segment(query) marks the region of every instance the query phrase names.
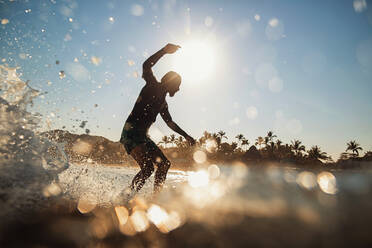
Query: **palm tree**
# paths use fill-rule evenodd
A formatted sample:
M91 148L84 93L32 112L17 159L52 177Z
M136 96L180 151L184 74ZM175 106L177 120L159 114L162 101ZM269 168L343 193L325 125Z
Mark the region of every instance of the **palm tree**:
M243 139L245 139L244 135L242 134L238 134L238 136L237 134L235 138L239 140L237 141L241 143Z
M273 132L274 131L270 131L268 132L266 137L268 138L268 142L272 142L274 138L278 137L276 136L278 135L274 135Z
M202 145L207 141L207 140L212 138L212 134L206 131L205 132L204 130L203 135L199 140L199 144Z
M228 139L227 138L226 133L223 131L221 130L216 134L211 135L215 138L217 145L217 146L220 150L221 147L223 137L224 138Z
M235 142L232 142L231 145L232 152L236 151L235 150L238 146L239 145Z
M168 143L169 143L169 140L168 135L167 137L166 135L162 137L162 140L157 144L164 144L164 148L166 148Z
M171 145L175 144L176 139L175 134L171 134L169 140L169 142Z
M320 147L316 146L314 146L309 150L308 151L308 158L312 160L316 160L322 162L319 160L324 160L329 159L326 152L321 151Z
M295 140L291 141L291 150L294 151L295 155L297 156L302 152L300 151L305 151L305 147L304 145L300 145L303 143L299 140Z
M363 150L363 149L355 140L353 141L349 141L351 142L347 143L347 147L346 151L352 151L353 155L353 156L358 157L359 157L359 151L357 150Z
M249 143L248 139L246 139L244 138L241 143L242 147L245 146L249 146L250 143Z
M227 140L226 132L225 132L221 130L216 134L218 134L222 142L223 137L224 138L226 138Z
M261 150L261 146L264 144L264 140L262 136L259 136L256 140L255 145L258 145Z
M176 146L179 148L183 147L184 143L184 138L181 136L179 136L175 141Z
M266 149L269 150L271 156L274 155L275 143L272 141L268 143Z
M212 136L212 137L216 142L217 144L217 148L220 149L221 147L221 142L222 144L221 139L221 138L217 133L213 133Z

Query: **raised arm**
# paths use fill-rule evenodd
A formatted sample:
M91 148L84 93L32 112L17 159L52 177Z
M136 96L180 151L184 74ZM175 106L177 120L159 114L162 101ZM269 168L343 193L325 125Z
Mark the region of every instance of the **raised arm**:
M152 67L158 62L160 58L166 54L171 54L175 52L180 46L168 43L165 47L161 49L157 52L148 58L143 64L143 72L142 76L145 80L147 83L156 82L156 78L154 76L152 71Z
M166 103L166 106L162 109L160 113L164 121L166 122L167 126L177 133L183 136L190 144L190 145L194 145L195 144L195 140L184 131L174 122L173 121L171 116L168 110L168 106Z

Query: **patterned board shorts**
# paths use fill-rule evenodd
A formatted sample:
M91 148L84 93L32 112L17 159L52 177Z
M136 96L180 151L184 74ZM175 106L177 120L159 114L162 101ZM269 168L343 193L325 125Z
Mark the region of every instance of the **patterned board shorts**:
M131 124L126 123L122 131L121 135L120 144L121 142L124 146L128 154L130 154L132 150L136 147L140 145L145 144L148 150L152 151L159 150L159 149L155 143L148 137L146 133L147 133L146 130L142 130L134 128L130 125Z

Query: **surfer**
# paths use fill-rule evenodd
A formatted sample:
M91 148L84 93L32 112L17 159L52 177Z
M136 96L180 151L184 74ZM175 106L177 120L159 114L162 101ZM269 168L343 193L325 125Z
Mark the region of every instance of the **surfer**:
M168 109L168 105L166 101L166 95L173 97L179 89L181 82L181 76L174 71L170 71L163 76L159 83L153 74L152 68L158 61L162 57L166 54L172 54L178 50L180 46L172 44L167 44L166 46L148 58L143 64L143 71L142 78L146 81L146 85L142 89L139 95L132 111L127 119L122 131L120 142L123 144L126 150L136 161L141 169L135 176L131 184L131 190L135 193L139 191L154 171L154 164L157 168L155 173L154 192L159 192L165 181L167 172L171 164L170 162L156 144L152 141L148 135L148 131L151 125L155 122L156 118L159 113L170 129L185 137L191 146L195 144L195 140L184 131L173 121Z

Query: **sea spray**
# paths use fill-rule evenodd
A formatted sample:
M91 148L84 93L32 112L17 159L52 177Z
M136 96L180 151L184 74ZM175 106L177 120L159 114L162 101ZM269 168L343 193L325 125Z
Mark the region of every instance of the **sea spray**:
M32 114L27 109L32 103L33 99L39 96L40 92L29 86L27 82L22 81L17 73L17 68L10 68L0 64L0 196L1 206L0 217L4 222L7 218L22 217L22 214L36 208L38 209L48 202L47 198L60 193L56 175L68 167L68 163L67 158L63 151L62 146L54 143L45 137L39 135L36 131L41 120L40 114Z

